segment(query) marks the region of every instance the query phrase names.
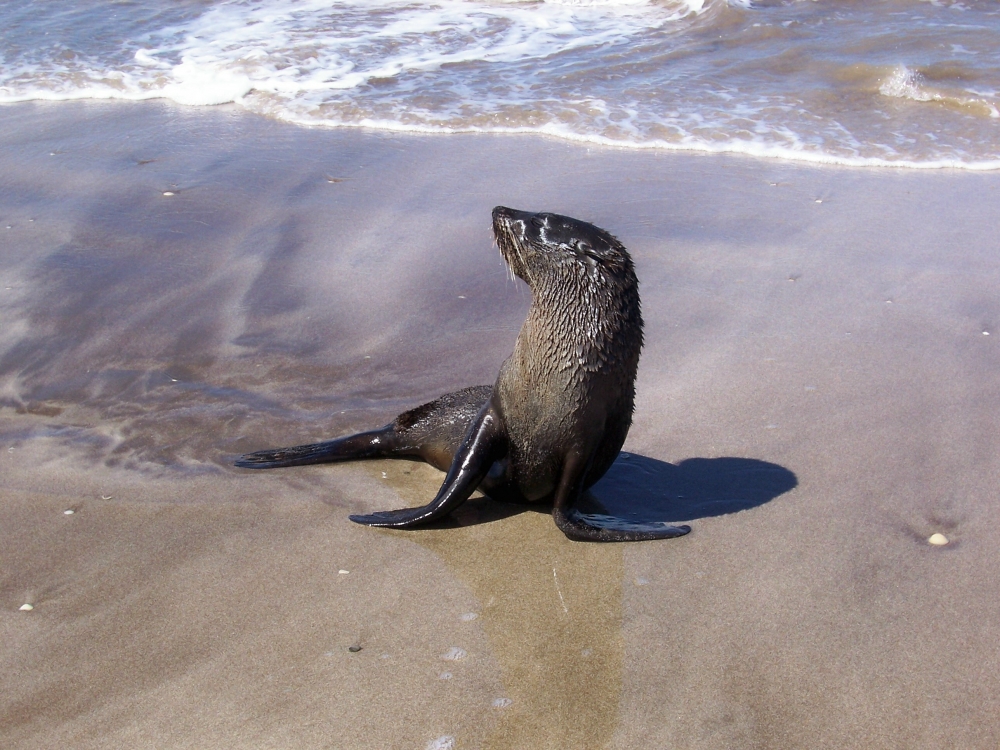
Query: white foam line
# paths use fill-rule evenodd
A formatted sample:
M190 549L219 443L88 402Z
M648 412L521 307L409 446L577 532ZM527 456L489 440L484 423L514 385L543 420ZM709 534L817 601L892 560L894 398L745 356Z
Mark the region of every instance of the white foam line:
M1000 171L1000 158L976 161L964 161L957 159L941 159L922 161L885 159L876 157L850 157L818 152L799 151L785 147L735 141L727 143L705 142L689 137L680 143L660 140L638 141L623 141L595 134L578 134L548 124L535 127L483 127L479 126L455 127L405 124L399 122L366 118L354 123L315 120L284 113L273 113L278 120L303 127L369 129L425 135L484 134L540 135L578 143L630 150L653 150L692 153L723 153L769 159L776 159L822 165L930 170L955 169L970 171ZM253 111L244 104L242 96L219 102L202 105L189 101L177 101L163 91L127 92L111 89L86 88L68 92L37 91L18 96L0 96L0 105L33 101L67 101L89 99L140 101L167 99L188 106L209 106L218 103L234 103Z
M304 127L347 128L360 128L429 135L464 134L506 134L543 135L569 141L608 147L636 150L657 150L693 153L725 153L763 158L778 159L837 166L919 169L960 169L974 171L1000 171L1000 159L966 162L956 159L940 159L931 161L891 160L874 157L844 157L823 153L815 153L756 143L734 142L721 144L697 141L691 138L679 143L657 140L636 142L622 141L598 135L572 133L550 125L535 127L502 127L488 128L473 126L460 128L424 125L409 125L392 121L364 119L356 123L314 121L289 115L279 114L281 120Z

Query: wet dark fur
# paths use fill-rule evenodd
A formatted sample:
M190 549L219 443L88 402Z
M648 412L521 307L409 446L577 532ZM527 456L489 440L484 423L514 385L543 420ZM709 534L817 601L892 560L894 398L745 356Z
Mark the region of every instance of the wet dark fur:
M689 532L688 527L615 523L612 527L596 525L595 519L576 512L573 507L583 492L603 476L618 455L631 424L643 326L637 282L632 261L624 246L605 230L568 217L547 213L533 214L497 206L493 214L494 236L510 271L531 286L533 301L510 356L503 364L494 386L472 386L406 412L382 429L317 444L248 454L236 462L239 467L262 468L380 457L420 458L449 473L437 496L428 506L351 517L359 523L407 529L442 517L463 502L477 487L493 498L520 501L552 500L555 523L572 539L619 541L675 537Z
M619 453L631 424L634 405L634 386L642 342L642 326L638 284L630 256L618 240L602 229L562 216L543 214L522 219L527 225L522 235L512 229L513 221L494 221L494 230L500 251L514 274L526 281L532 289L533 301L511 357L502 365L496 386L509 429L514 477L529 499L540 499L554 491L560 454L568 447L598 437L590 427L598 422L603 426L583 487L589 487L604 475Z

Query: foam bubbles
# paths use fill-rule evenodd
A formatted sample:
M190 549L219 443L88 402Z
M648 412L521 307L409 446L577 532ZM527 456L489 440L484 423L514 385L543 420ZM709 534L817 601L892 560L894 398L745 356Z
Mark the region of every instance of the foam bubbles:
M995 102L997 92L982 92L966 88L962 92L948 91L928 86L925 76L918 72L911 70L904 65L899 65L894 68L879 88L879 92L885 96L910 100L916 102L933 102L946 107L995 119L1000 118L1000 111Z
M934 99L934 95L922 89L920 85L920 76L903 65L898 65L880 87L879 92L886 96L910 99L916 101L930 101Z
M186 58L171 70L173 81L165 85L159 92L162 96L187 105L213 105L240 101L253 87L253 83L249 77L210 61L206 64L200 64L194 60Z

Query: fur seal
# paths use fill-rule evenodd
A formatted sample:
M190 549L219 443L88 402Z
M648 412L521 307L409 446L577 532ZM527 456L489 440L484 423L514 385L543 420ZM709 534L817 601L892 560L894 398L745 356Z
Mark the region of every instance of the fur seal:
M475 386L451 393L404 413L383 428L320 443L249 453L235 463L242 468L268 468L372 458L419 458L448 473L436 497L427 506L349 516L357 524L406 529L441 519L463 503L477 487L493 499L518 502L552 501L554 522L571 540L632 541L677 537L688 533L691 527L636 523L581 513L574 507L583 493L603 476L618 455L631 424L634 405L634 385L643 338L638 283L628 251L612 234L588 223L552 213L531 213L498 206L493 210L493 236L509 269L531 287L532 303L509 358L503 363L494 386Z

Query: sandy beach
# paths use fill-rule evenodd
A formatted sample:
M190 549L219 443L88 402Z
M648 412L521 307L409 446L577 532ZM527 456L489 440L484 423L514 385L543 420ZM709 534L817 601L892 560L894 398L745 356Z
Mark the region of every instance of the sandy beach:
M0 107L0 746L7 748L692 748L994 748L1000 745L1000 400L1000 176L993 173L805 166L773 160L580 146L529 135L416 135L299 128L226 107L62 102ZM530 303L527 287L510 279L490 236L489 212L497 204L569 214L606 228L626 243L637 265L646 324L634 422L622 458L592 494L614 513L691 524L690 536L663 542L595 546L567 541L545 512L474 499L438 528L386 532L352 524L347 514L425 503L442 475L419 463L383 462L252 472L231 468L232 458L246 451L323 439L384 424L399 412L461 386L493 383Z

